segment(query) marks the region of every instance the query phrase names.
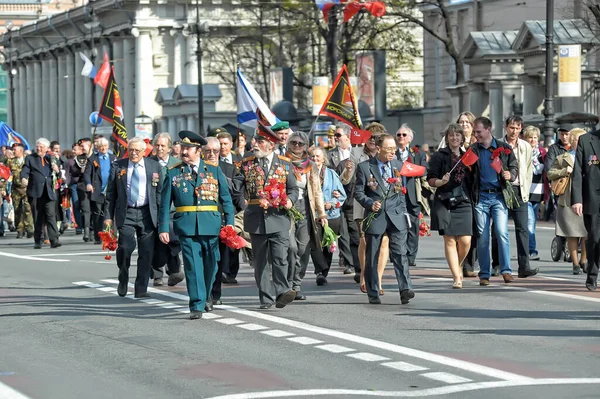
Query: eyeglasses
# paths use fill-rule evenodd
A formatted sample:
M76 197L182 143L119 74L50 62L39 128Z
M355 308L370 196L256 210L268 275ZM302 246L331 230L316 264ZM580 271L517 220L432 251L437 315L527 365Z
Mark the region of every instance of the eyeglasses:
M335 133L334 136L335 138L339 138L343 136L341 133Z
M204 153L211 154L219 154L220 152L220 150L216 149L206 149L205 148Z
M406 137L409 135L405 133L399 133L398 132L397 137Z
M298 141L290 141L290 145L293 146L295 146L302 147L306 145L306 143Z
M381 147L381 149L386 151L387 152L395 152L397 148L395 147Z
M144 149L139 149L131 148L127 151L136 153L140 153L146 150Z

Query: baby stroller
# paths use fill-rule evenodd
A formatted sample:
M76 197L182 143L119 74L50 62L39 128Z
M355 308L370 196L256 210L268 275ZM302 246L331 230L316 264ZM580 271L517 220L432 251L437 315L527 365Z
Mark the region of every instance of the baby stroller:
M552 241L551 246L551 259L556 262L560 261L562 257L564 262L570 263L572 260L566 244L566 237L555 236Z

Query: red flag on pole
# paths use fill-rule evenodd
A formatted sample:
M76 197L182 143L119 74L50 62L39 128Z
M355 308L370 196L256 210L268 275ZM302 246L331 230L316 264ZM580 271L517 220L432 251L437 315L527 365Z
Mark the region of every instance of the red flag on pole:
M402 167L400 173L402 176L411 177L419 177L424 176L426 172L426 168L420 165L417 165L413 163L408 162L404 162Z
M474 164L479 158L472 150L472 148L469 148L462 157L461 162L466 166L470 166Z
M371 132L366 130L354 129L353 128L350 136L350 140L352 145L362 145L366 143L370 138L371 136Z
M494 158L491 164L491 167L499 174L502 172L503 168L502 162L500 158L499 157L495 157L497 158Z
M343 65L318 115L325 115L334 118L355 128L360 129L362 124L350 82L349 74L346 65Z
M98 85L104 89L106 89L108 82L110 77L111 69L108 56L105 51L103 63L101 67L97 73L94 79L94 84Z
M369 13L375 17L381 17L386 14L385 2L381 1L359 2L355 1L347 4L344 10L344 22L347 22L362 9L366 9Z

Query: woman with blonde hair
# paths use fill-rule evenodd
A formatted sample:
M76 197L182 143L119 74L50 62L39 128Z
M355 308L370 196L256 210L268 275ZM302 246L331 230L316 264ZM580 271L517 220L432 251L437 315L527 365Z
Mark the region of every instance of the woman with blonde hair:
M464 147L466 150L469 146L477 141L473 134L474 124L476 117L474 114L469 111L464 111L459 114L456 120L456 124L460 125L463 131L465 139ZM446 137L445 133L438 147L438 150L447 147Z
M544 183L543 178L544 164L546 153L545 149L539 144L540 130L534 126L527 126L524 131L524 138L532 147L532 161L533 170L532 183L530 189L528 208L528 221L529 243L529 254L530 260L539 260L540 258L536 246L536 238L535 234L537 218L540 205L544 197Z
M587 235L587 231L584 224L583 216L576 215L571 208L571 197L572 185L571 176L575 162L575 154L578 142L579 136L586 134L586 130L579 128L574 128L569 133L569 145L566 146L567 152L557 156L547 174L548 179L552 182L564 177L569 178L564 193L559 196L557 204L555 235L567 238L567 246L572 260L573 268L573 274L577 275L581 273L581 268L585 272L587 265L587 256L585 242ZM581 239L581 259L578 258L578 249Z

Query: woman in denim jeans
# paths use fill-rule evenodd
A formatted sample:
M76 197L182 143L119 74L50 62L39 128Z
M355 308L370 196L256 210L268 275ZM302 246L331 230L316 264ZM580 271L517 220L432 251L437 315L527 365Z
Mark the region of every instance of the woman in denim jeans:
M536 238L535 234L536 224L540 204L544 197L544 183L543 179L544 163L546 152L544 148L539 145L540 130L536 127L532 126L528 126L524 132L524 138L532 145L532 156L533 174L528 206L529 211L528 216L529 246L529 254L530 260L539 260L540 258L536 246Z

